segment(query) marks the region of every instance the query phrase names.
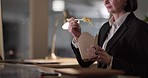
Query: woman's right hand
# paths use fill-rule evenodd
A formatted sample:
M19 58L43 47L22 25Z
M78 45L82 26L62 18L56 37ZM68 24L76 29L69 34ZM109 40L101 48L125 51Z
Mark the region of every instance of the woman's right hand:
M76 42L81 34L81 30L80 26L78 22L78 20L75 20L72 16L68 22L69 22L68 30L72 35L74 38Z

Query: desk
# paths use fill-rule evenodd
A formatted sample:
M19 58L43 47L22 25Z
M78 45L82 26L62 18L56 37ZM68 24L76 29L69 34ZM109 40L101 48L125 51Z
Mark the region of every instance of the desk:
M59 73L54 72L53 69L54 68L47 68L41 67L34 65L19 64L12 64L4 63L0 63L0 78L41 78L43 76L47 76L58 77Z
M68 68L66 67L71 68L79 67L79 65L76 59L74 58L60 58L53 60L59 62L58 64L37 64L40 66L44 67L57 68Z
M62 68L60 69L54 69L55 71L62 74L64 78L65 77L69 77L82 78L99 78L97 77L106 78L112 78L113 76L122 75L124 74L124 72L120 70L110 70L95 68Z
M54 61L57 61L61 63L57 64L36 64L43 67L57 68L81 68L76 59L77 58L59 58ZM89 67L91 68L97 68L97 62L96 62Z
M76 60L75 58L59 58L56 60L51 60L39 59L35 59L21 60L17 60L13 59L15 60L0 61L1 62L0 65L0 78L11 78L9 77L14 78L40 78L40 76L42 76L55 77L53 78L58 77L59 73L54 72L53 69L54 68L60 68L73 67L71 68L75 67L79 67L79 65Z
M25 60L17 59L8 59L4 61L1 61L0 59L0 63L6 63L21 64L27 64L36 65L44 67L57 68L73 68L80 67L76 59L77 58L59 58L54 60L52 59L47 60L43 59L23 59ZM96 62L92 65L90 66L92 67L98 67L96 65L97 63Z
M125 73L123 71L115 70L98 69L95 64L91 66L88 68L83 68L79 67L78 63L77 63L76 59L63 59L62 57L62 59L58 59L59 62L61 60L61 63L59 64L29 64L12 63L10 64L4 63L0 63L0 78L11 78L9 77L14 78L40 78L42 76L44 78L74 78L72 77L77 78L93 78L97 77L98 78L98 77L105 78L138 78L136 77L118 77L116 76L121 75ZM71 68L68 68L69 67Z

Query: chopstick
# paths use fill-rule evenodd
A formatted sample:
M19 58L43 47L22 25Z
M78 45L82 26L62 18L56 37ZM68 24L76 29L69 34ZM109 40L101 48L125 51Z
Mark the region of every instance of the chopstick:
M76 19L74 20L83 21L83 19L82 19ZM68 21L71 19L66 19Z

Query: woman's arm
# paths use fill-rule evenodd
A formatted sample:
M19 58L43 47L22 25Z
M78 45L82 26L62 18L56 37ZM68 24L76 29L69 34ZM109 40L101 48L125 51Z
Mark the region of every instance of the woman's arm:
M88 62L83 61L80 54L79 49L74 47L72 43L71 44L71 45L75 55L78 62L81 67L88 67L96 61L86 61Z

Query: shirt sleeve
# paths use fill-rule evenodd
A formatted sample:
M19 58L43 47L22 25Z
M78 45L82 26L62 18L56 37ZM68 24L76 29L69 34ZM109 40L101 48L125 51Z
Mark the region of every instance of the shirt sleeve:
M76 43L73 37L72 41L72 45L76 48L78 48L77 41Z
M111 62L110 63L107 67L107 69L112 69L112 67L113 57L111 57Z

